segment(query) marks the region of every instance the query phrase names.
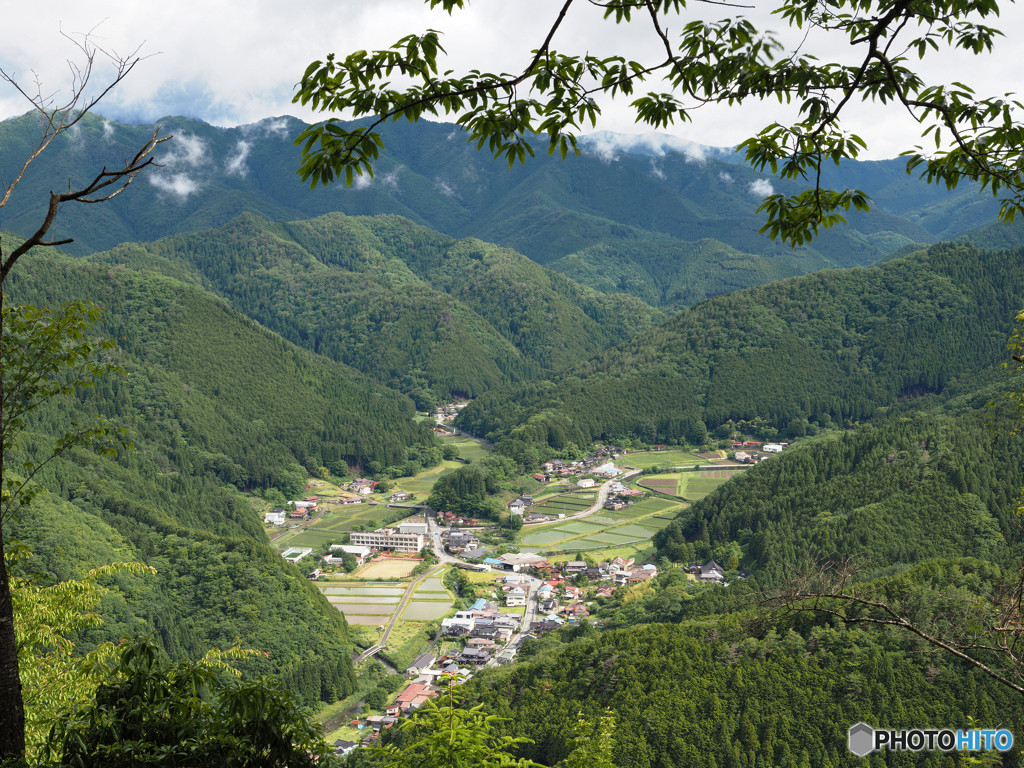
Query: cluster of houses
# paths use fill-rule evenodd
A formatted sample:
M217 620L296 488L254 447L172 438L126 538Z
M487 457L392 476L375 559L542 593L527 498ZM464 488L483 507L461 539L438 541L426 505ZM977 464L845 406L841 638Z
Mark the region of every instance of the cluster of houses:
M389 503L396 503L405 502L409 500L410 498L409 494L403 491L397 491L389 497Z
M346 489L360 496L366 496L372 493L379 481L377 482L364 478L357 478L347 485Z
M688 568L688 573L701 582L715 583L727 586L725 579L725 569L713 559L702 565L695 562L690 564ZM737 573L738 578L744 579L751 575L747 570L739 570Z
M437 697L443 689L442 677L446 675L458 683L464 682L473 676L470 669L459 664L454 657L444 656L438 658L428 653L417 658L405 672L411 681L385 709L383 715L371 715L361 722L357 720L350 723L355 726L372 730L371 739L379 734L381 730L392 727L400 718L410 716L431 699ZM357 742L349 742L341 740L335 742L335 754L344 754L358 746Z
M636 501L642 500L646 495L643 490L635 489L631 489L619 482L615 482L610 486L609 493L605 503L605 508L613 511L623 509L631 506Z
M459 408L465 406L464 402L459 404L446 404L435 408L430 411L430 416L439 423L446 422L452 422L458 414Z
M553 479L589 475L611 479L623 471L614 465L613 460L618 458L623 450L615 446L604 446L582 460L566 462L560 459L549 460L541 465L541 472L533 474L533 478L539 482L548 483Z
M517 613L503 613L495 603L482 599L476 602L470 609L457 612L455 617L442 620L442 632L445 637L465 640L463 651L453 659L460 664L481 665L490 662L494 653L499 652L498 660L501 664L515 655L501 652L501 648L517 630L521 622L521 618Z
M525 513L534 503L533 497L529 495L521 495L509 504L508 508L511 514L523 516Z
M289 509L278 507L269 512L265 513L264 524L281 526L288 520L307 520L316 509L319 502L319 496L310 496L302 500L288 502Z

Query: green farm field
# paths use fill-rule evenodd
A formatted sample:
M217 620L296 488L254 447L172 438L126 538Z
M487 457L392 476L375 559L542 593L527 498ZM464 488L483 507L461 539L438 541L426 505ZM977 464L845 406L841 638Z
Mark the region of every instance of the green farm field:
M476 441L463 436L440 436L441 442L454 444L459 450L459 457L473 461L483 458L489 454L490 450Z
M536 527L523 532L521 541L523 546L542 552L551 551L585 551L649 539L655 532L668 524L675 513L686 505L682 502L674 503L661 499L648 499L626 509L584 519Z
M658 466L670 467L691 466L698 464L704 461L688 451L674 449L676 450L656 451L652 452L632 453L621 457L618 462L624 465L641 469Z
M685 473L672 473L670 474L660 474L644 476L636 481L636 485L643 488L674 496L682 496L686 484Z

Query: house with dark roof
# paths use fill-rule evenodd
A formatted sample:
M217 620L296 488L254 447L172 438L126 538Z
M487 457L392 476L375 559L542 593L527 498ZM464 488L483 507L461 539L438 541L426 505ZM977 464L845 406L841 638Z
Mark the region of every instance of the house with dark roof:
M467 647L458 657L459 663L472 664L485 664L490 660L491 656L489 650Z

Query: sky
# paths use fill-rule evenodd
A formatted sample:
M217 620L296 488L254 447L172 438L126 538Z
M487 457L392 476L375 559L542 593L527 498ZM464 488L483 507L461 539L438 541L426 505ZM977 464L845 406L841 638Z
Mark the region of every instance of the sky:
M45 94L67 95L70 85L68 60L82 61L72 41L89 32L98 46L124 57L138 48L143 60L96 111L120 122L150 123L168 115L184 115L227 127L287 114L311 122L323 118L291 102L295 86L308 64L334 51L339 57L358 50L384 48L406 35L436 28L449 55L440 65L461 74L473 68L493 72L519 71L529 59L529 51L540 44L561 4L560 0L477 0L450 16L420 0L205 0L177 0L173 3L140 3L134 0L51 0L44 14L24 4L5 10L5 24L20 33L7 39L0 53L0 67L22 86L34 89L37 78ZM560 52L606 56L617 54L648 61L656 46L647 24L616 25L584 0L577 1L556 36L552 46ZM944 52L915 65L933 83L966 82L980 94L997 95L1018 90L1022 70L1007 40L991 56ZM734 146L767 124L794 118L795 110L773 102L736 107L714 106L695 110L692 121L659 131L708 146ZM865 159L892 157L920 142L920 129L901 106L857 105L844 121L845 128L863 137L870 144ZM761 28L775 30L784 41L820 57L843 56L853 63L851 46L824 34L794 33L769 14L773 5L756 1L751 8L733 8L693 1L689 16L669 22L670 33L692 19L744 15ZM650 132L650 126L636 125L627 101L602 99L598 129L629 134ZM0 83L0 120L25 113L29 106L10 84ZM988 23L1006 29L1020 28L1024 9L1007 4L1001 19ZM98 58L94 83L110 77L110 66ZM668 90L663 84L651 82L651 90Z

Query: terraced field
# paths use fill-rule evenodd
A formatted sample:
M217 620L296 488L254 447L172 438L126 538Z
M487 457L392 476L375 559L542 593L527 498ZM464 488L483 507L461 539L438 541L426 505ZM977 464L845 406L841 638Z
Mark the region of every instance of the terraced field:
M700 500L729 480L745 470L738 470L712 469L689 473L685 474L685 489L683 493L684 497L690 500Z
M654 533L667 525L677 512L685 506L682 502L675 503L662 499L652 498L635 504L631 507L583 519L541 526L523 533L522 547L536 551L581 551L618 546L637 541L649 540Z
M548 515L556 516L560 514L571 515L587 509L595 503L596 493L586 492L585 493L559 494L534 505L530 509L531 514L537 512Z
M674 473L670 474L661 474L644 476L636 481L636 485L668 495L677 496L682 497L686 484L685 475L682 473Z
M644 469L650 467L672 467L691 466L702 463L704 460L686 450L668 450L662 451L631 453L621 457L619 462L626 466Z

